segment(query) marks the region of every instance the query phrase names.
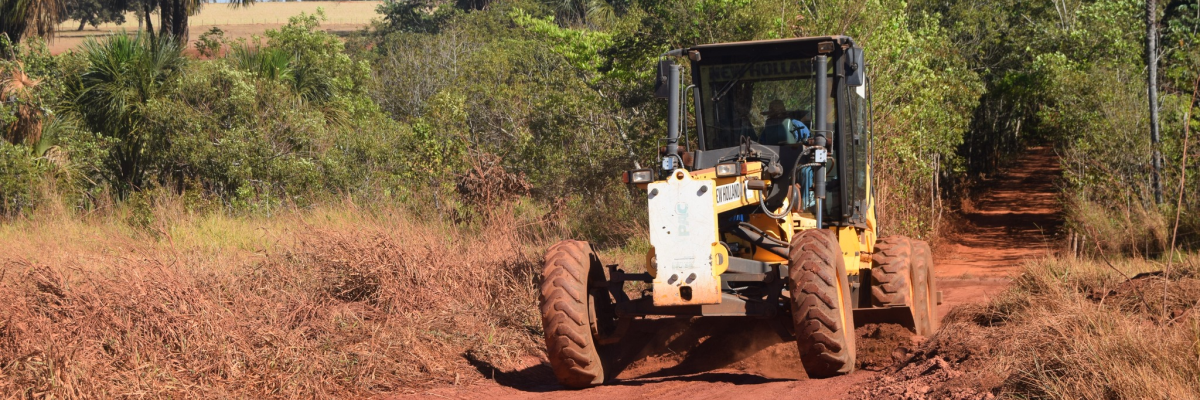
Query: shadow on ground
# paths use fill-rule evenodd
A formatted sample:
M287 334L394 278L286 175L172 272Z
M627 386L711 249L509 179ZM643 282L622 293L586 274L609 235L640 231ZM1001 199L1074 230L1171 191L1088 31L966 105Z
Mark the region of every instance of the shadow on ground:
M765 320L728 317L708 317L704 318L667 318L636 321L619 343L602 347L608 381L605 385L636 386L671 381L689 381L722 382L738 385L785 381L789 379L767 377L759 375L714 371L741 362L767 348L782 342L781 330L788 319ZM542 392L560 390L549 364L543 363L515 371L504 371L466 352L463 357L485 377L491 378L500 385L530 392Z

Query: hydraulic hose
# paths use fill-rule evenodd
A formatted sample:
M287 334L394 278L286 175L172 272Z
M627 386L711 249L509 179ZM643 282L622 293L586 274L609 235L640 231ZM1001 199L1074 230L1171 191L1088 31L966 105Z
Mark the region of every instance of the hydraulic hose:
M749 223L741 222L733 229L732 233L740 238L749 242L755 246L786 259L789 257L788 252L788 244L778 239L767 236L765 233Z

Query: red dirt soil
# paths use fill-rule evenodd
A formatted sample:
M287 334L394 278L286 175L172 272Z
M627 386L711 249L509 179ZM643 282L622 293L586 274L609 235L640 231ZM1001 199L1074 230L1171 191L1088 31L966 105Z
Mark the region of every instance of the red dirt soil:
M650 398L724 399L729 398L800 398L831 399L863 396L865 387L879 379L881 372L914 345L905 341L911 333L895 325L867 325L857 329L859 369L850 375L822 380L808 380L803 373L794 343L781 343L769 323L708 319L690 323L662 319L631 334L644 335L647 343L661 343L660 347L634 350L636 360L625 367L616 380L599 387L576 391L563 391L543 359L529 359L526 368L518 371L500 371L469 359L487 379L468 386L454 386L412 391L394 398L462 398L515 399L569 397L577 399ZM1055 250L1052 244L1061 222L1055 181L1060 174L1058 159L1051 148L1032 148L1003 176L982 182L987 189L965 208L954 232L943 239L935 252L936 274L944 302L937 308L940 319L956 305L986 301L1004 289L1023 261L1049 255Z
M965 206L954 232L944 239L935 251L935 274L944 299L939 311L939 319L956 305L985 301L1001 291L1019 270L1023 261L1049 256L1055 251L1054 242L1062 221L1055 182L1061 174L1057 156L1051 147L1032 148L1002 176L980 183L988 189L973 199L973 203Z

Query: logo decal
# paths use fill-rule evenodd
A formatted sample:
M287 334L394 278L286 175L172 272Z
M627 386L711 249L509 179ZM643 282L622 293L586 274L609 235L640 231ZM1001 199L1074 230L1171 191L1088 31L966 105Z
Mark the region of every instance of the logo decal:
M740 200L744 193L741 182L736 182L734 183L718 186L716 190L716 201L718 205L732 202Z

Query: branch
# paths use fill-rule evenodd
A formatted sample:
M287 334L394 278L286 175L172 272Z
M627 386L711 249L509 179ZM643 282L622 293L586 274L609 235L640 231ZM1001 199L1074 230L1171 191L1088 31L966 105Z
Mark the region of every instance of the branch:
M1171 267L1172 267L1176 249L1176 243L1183 198L1185 190L1186 176L1186 169L1188 157L1188 145L1190 133L1190 123L1193 109L1197 99L1197 95L1200 90L1200 74L1193 84L1192 100L1184 116L1185 134L1183 138L1182 153L1182 157L1180 169L1180 179L1173 232L1172 233L1171 246L1167 266L1165 272L1165 276L1169 280ZM1167 315L1167 281L1164 281L1163 304L1163 310L1164 316Z

